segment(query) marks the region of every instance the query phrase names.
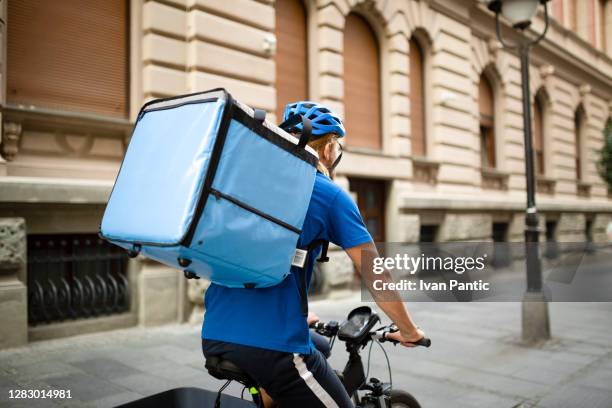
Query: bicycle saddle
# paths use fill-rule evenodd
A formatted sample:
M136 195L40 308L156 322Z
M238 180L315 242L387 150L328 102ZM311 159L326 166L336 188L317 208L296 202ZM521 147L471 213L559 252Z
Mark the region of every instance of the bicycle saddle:
M249 375L236 365L228 360L224 359L220 356L207 356L205 364L205 368L208 370L209 374L218 379L223 380L235 380L247 386L254 386L257 384Z

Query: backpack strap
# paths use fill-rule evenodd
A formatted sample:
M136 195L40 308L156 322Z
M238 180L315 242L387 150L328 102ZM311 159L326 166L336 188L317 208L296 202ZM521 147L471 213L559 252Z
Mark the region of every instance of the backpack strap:
M310 257L312 257L316 249L321 245L322 249L320 256L317 260L317 262L328 262L329 258L327 255L328 250L329 242L325 240L319 239L311 242L305 249L307 252L306 257L302 271L302 281L299 289L301 304L301 309L304 316L308 316L308 289L309 283L307 280L307 273L306 268L309 262Z
M309 119L298 114L292 114L285 121L277 126L289 133L297 124L302 123L302 129L298 144L298 147L304 148L310 139L312 134L312 123Z
M262 123L265 121L266 113L266 111L261 109L255 109L254 112L254 118L257 122Z

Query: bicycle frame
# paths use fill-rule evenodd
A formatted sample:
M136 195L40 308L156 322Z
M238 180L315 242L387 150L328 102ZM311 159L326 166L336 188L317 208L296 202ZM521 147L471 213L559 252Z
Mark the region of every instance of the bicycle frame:
M396 344L398 342L386 336L398 330L394 325L384 326L374 330L374 326L381 320L368 306L362 306L352 310L347 319L340 324L336 321L311 323L310 327L323 336L329 338L330 350L336 339L345 342L348 359L342 373L337 373L347 393L360 408L390 408L393 399L408 397L411 407L420 407L417 401L408 393L402 390L392 390L392 382L382 382L373 377L367 380L360 351L373 342L389 342ZM248 388L254 403L262 407L262 400L258 384L248 384L248 378L241 377L241 372L236 373L236 367L228 376L218 375L207 365L209 372L217 378L231 378L240 382ZM412 344L429 347L432 341L424 337ZM217 402L219 400L221 393L231 380L230 380L219 390ZM391 377L391 367L388 363L389 377ZM360 391L364 392L360 397Z
M343 370L341 380L347 392L352 398L354 402L360 406L366 406L369 408L387 408L390 406L388 402L388 397L391 387L389 383L379 381L375 378L371 378L368 382L367 380L360 352L359 350L369 342L374 340L371 339L365 344L346 343L346 347L349 357L347 362ZM358 391L370 391L361 398Z

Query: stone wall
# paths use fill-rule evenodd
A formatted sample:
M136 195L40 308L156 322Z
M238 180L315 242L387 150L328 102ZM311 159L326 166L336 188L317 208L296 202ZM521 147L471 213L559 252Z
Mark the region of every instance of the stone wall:
M133 294L137 295L138 303L138 320L140 325L145 326L153 326L180 321L181 310L184 299L184 278L182 273L177 270L156 262L142 258L140 270L138 274L138 281Z
M561 214L557 225L557 240L560 242L583 242L586 238L585 234L586 228L586 219L584 214L573 214L565 213Z
M26 270L26 230L24 218L0 218L0 328L0 349L22 345L28 341Z
M596 242L612 242L612 235L610 236L607 235L607 229L609 224L612 223L612 215L608 214L597 214L594 219L593 224L593 240Z
M509 241L523 241L525 175L520 73L518 57L500 47L495 35L493 16L476 0L305 0L308 22L309 97L329 105L340 114L344 114L343 39L346 15L354 11L370 22L380 46L382 98L381 107L383 141L381 152L347 151L335 181L348 190L348 176L386 180L389 190L386 206L386 240L393 242L418 242L420 229L429 212L436 212L440 241L490 241L496 212L509 214ZM147 100L224 86L239 100L266 111L276 121L274 0L136 0L130 2L130 118L133 122L140 106ZM557 240L584 240L585 220L592 217L594 241L606 240L605 230L612 217L612 202L595 168L595 151L603 144L601 129L612 113L612 30L607 30L607 51L594 48L554 21L545 40L532 50L531 84L532 98L538 93L545 99L544 161L548 192L539 192L541 242L544 238L545 219L558 219ZM0 195L7 223L20 232L18 217L29 219L28 232L94 232L129 138L130 120L67 120L55 117L29 118L7 114L3 109L0 160ZM138 259L131 262L135 303L132 312L140 318L128 321L151 325L200 317L203 282L187 284L180 272ZM7 262L0 246L0 275L0 319L15 331L0 340L0 347L27 341L26 290L24 265ZM423 49L425 69L425 122L427 158L413 158L411 145L409 41L415 35ZM481 169L478 112L478 80L484 71L494 86L497 166L492 174ZM352 267L340 249L332 247L330 263L322 266L326 289L344 287L352 278ZM0 103L5 103L6 43L6 1L0 1ZM574 114L580 106L586 116L581 154L583 179L576 179ZM539 32L543 27L542 15L536 16L532 28ZM24 202L41 202L37 210ZM609 1L605 13L612 16L612 6ZM81 204L98 206L82 210Z
M465 214L447 213L439 231L439 239L441 242L456 241L470 241L487 242L491 241L492 227L492 218L490 214Z
M253 107L267 110L272 113L275 107L275 67L272 59L274 48L274 9L271 2L258 2L249 0L223 1L206 1L200 0L188 1L172 0L168 1L147 1L143 7L142 41L142 82L143 99L148 99L221 87L227 87L236 98Z

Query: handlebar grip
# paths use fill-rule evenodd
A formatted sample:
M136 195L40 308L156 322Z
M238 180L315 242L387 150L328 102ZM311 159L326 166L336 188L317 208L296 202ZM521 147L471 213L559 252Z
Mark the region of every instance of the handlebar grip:
M424 337L419 340L415 342L410 342L413 344L420 346L427 347L427 348L431 346L431 340L428 338ZM397 332L399 329L393 323L389 328L389 333ZM389 339L388 340L386 336L387 332L382 335L383 339L387 341L391 341L393 344L397 344L399 342Z
M428 338L424 337L422 338L416 342L413 342L413 344L425 347L427 347L427 348L431 346L431 340Z
M410 342L413 344L418 346L422 346L428 348L431 346L431 340L428 338L424 337L415 342ZM388 341L393 343L394 344L398 344L399 342L395 340L388 338L387 337L387 333L384 333L382 337L385 341Z

